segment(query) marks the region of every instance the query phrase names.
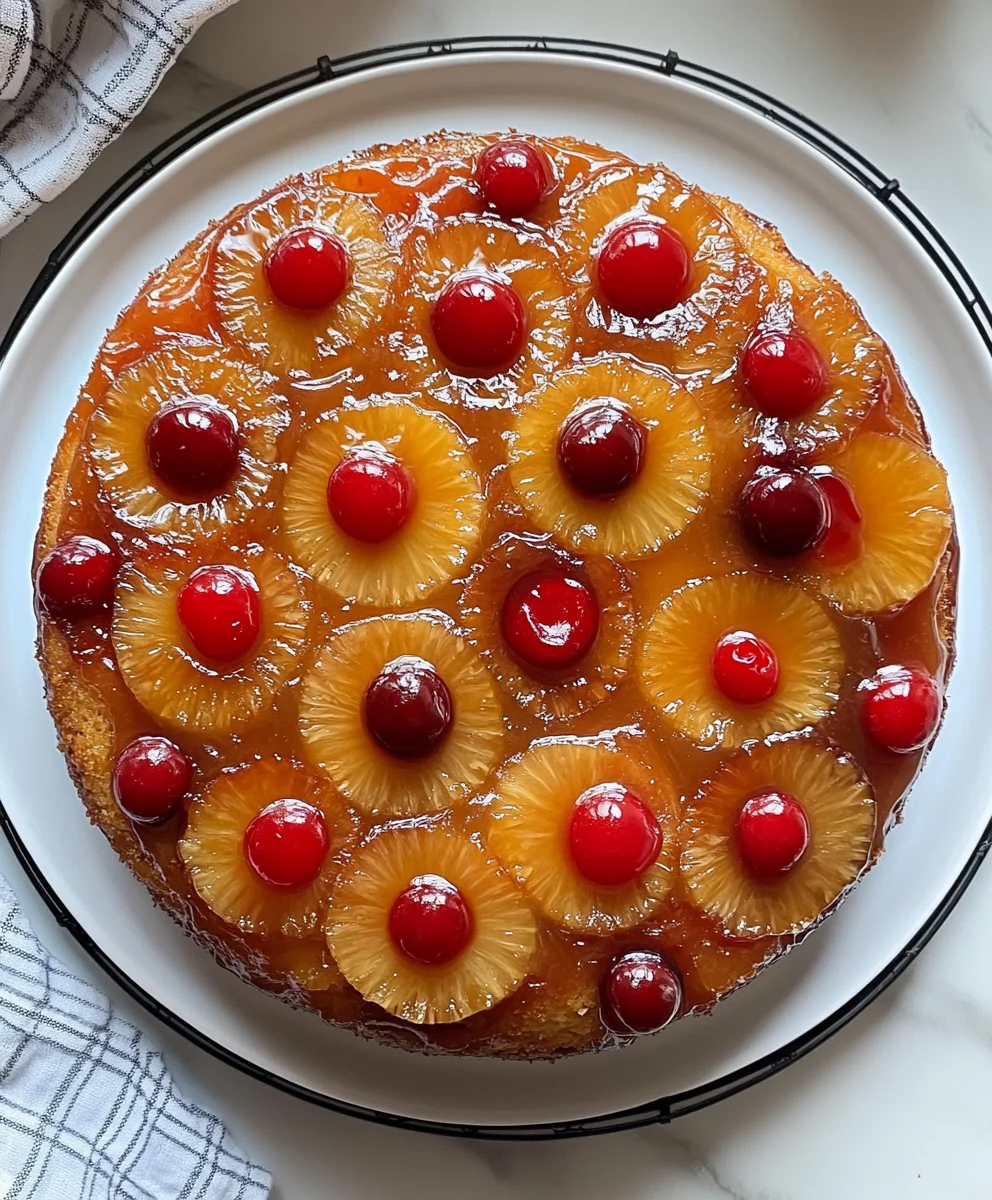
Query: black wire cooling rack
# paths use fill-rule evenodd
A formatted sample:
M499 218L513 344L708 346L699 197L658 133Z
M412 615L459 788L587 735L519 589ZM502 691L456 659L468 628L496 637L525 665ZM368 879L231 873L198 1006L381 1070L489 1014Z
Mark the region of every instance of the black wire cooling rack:
M273 102L317 85L380 67L438 57L490 53L545 54L619 64L670 77L733 100L803 140L849 174L900 222L932 261L967 312L992 357L992 312L960 259L940 233L893 179L847 143L797 110L733 76L681 58L674 50L661 53L611 43L562 37L486 36L396 44L332 59L321 55L314 64L255 88L209 112L169 138L129 169L88 209L53 251L24 299L0 343L1 362L27 318L69 258L112 211L164 167L216 131ZM867 1006L914 960L947 918L992 846L992 824L987 828L970 859L925 925L895 959L842 1008L777 1052L700 1088L611 1114L566 1122L507 1126L451 1124L394 1115L331 1098L292 1083L213 1042L141 989L100 949L67 910L28 852L1 803L0 824L21 864L56 919L112 979L158 1019L208 1053L251 1076L299 1098L335 1111L388 1126L452 1136L504 1140L540 1140L601 1134L672 1121L735 1094L785 1068L827 1040Z

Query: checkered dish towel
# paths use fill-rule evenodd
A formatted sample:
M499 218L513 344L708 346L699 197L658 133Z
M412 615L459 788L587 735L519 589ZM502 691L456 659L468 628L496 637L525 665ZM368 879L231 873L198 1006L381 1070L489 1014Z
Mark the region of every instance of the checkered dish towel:
M7 1200L266 1200L271 1182L267 1173L246 1159L218 1119L182 1098L157 1051L138 1029L114 1014L108 998L53 959L34 937L7 884L0 878L0 1196Z
M234 0L0 0L0 237L44 202L53 198L69 185L139 112L179 53L202 22L229 5Z

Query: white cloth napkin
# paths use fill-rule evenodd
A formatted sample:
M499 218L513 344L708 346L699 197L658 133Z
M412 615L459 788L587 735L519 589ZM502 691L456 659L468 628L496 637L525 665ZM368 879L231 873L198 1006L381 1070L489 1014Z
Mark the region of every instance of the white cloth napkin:
M0 1196L7 1200L266 1200L270 1186L269 1174L246 1158L218 1119L180 1096L160 1054L142 1032L115 1014L109 1000L97 989L72 974L40 945L24 918L8 885L0 876Z
M72 182L138 113L201 22L231 4L234 0L0 0L0 237L11 229L42 203L53 198Z

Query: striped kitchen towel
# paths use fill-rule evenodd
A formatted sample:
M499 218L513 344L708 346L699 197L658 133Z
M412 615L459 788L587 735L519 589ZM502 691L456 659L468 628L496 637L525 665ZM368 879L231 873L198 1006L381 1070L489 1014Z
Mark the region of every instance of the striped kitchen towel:
M0 237L44 202L53 198L72 182L139 112L198 25L234 0L0 0Z
M246 1158L219 1120L180 1095L159 1053L143 1033L116 1014L106 996L68 971L36 940L7 883L0 876L0 1196L5 1200L266 1200L270 1186L269 1174Z

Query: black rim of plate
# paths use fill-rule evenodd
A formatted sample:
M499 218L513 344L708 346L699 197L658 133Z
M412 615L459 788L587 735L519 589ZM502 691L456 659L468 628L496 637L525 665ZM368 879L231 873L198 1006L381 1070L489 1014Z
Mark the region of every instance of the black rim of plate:
M906 228L932 261L970 317L992 357L992 312L963 264L933 224L905 194L898 184L852 147L792 107L724 73L681 59L676 52L657 53L617 44L572 38L523 37L472 37L398 44L332 59L322 55L314 65L262 85L217 108L170 137L121 176L78 221L52 253L30 289L0 344L1 362L31 311L74 252L117 206L182 153L230 123L273 102L319 84L383 66L446 56L487 53L550 54L622 65L679 80L736 102L808 143L855 179ZM735 1094L785 1068L827 1040L863 1010L915 959L953 910L992 845L992 823L988 826L970 859L927 922L888 966L831 1016L778 1051L709 1084L676 1095L607 1115L561 1122L500 1126L447 1123L400 1116L339 1101L295 1084L248 1061L207 1038L140 988L101 950L67 910L26 849L1 803L0 823L18 859L56 919L112 979L153 1015L206 1052L251 1076L299 1098L354 1117L398 1128L454 1136L503 1140L539 1140L601 1134L672 1121Z

